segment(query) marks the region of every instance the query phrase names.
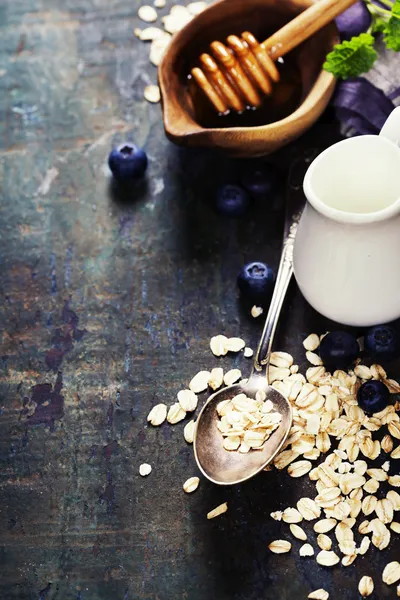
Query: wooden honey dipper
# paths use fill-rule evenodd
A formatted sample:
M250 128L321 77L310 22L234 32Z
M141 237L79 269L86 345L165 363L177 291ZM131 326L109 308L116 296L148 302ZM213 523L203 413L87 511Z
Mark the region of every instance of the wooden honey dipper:
M242 112L248 107L258 108L263 100L260 91L266 95L271 94L273 82L279 82L280 76L274 61L286 54L334 19L357 1L355 0L319 0L288 23L261 44L251 33L245 32L239 37L235 35L228 36L226 45L215 40L210 46L212 54L203 53L200 57L200 64L202 68L196 67L191 70L193 78L211 102L217 112L223 114L231 110Z

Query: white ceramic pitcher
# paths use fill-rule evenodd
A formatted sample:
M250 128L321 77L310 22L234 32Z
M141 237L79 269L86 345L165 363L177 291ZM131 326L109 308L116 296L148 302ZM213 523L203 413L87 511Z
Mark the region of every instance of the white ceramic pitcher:
M400 316L400 106L390 114L379 136L365 135L340 141L320 154L309 167L304 180L304 191L308 201L298 227L294 250L294 272L299 287L307 301L321 314L340 323L356 326L369 326L392 321Z

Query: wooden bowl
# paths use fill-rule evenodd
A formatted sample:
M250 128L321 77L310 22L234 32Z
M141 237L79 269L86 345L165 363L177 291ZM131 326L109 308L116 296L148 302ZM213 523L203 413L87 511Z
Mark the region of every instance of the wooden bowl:
M198 64L198 58L214 40L224 41L228 34L240 34L246 30L252 31L261 42L312 4L314 0L218 0L195 18L173 38L159 68L159 79L162 96L163 115L166 134L170 140L180 145L218 148L233 156L244 157L266 155L275 151L303 134L318 118L326 107L333 93L336 79L321 68L326 55L339 40L336 26L332 22L284 57L284 63L279 66L283 80L274 86L273 94L265 100L262 107L254 111L247 110L243 115L218 116L188 76L192 67Z

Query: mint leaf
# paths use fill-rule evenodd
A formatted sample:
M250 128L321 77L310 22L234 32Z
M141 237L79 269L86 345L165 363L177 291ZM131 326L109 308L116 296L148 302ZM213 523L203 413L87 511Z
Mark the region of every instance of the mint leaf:
M372 33L374 34L383 33L385 30L387 25L387 21L385 19L378 17L373 21L372 28Z
M388 21L384 30L384 39L387 47L397 52L400 52L400 0L396 0L391 12L391 16Z
M374 47L374 40L373 36L367 33L362 34L335 46L332 52L327 55L326 60L323 66L325 70L331 73L336 77L344 79L356 77L370 70L374 63L377 57L377 53Z

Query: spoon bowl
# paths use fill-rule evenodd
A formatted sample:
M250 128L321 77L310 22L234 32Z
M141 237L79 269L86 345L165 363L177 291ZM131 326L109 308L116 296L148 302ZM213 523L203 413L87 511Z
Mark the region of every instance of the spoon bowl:
M276 390L268 385L265 377L253 374L247 382L235 384L217 392L210 397L200 412L194 438L194 449L195 457L200 469L207 478L216 484L225 485L238 484L252 477L265 468L273 459L281 449L285 442L289 432L292 420L292 409L287 399ZM226 451L223 446L223 437L217 427L218 419L217 406L221 401L231 399L238 394L245 393L248 397L254 398L258 390L264 390L267 395L266 400L270 400L274 406L274 411L282 414L282 420L278 428L271 435L260 450L252 450L246 454L235 451Z

